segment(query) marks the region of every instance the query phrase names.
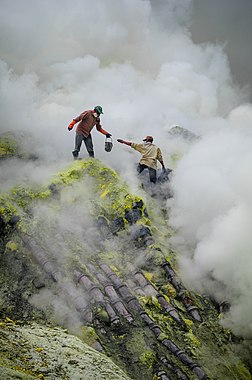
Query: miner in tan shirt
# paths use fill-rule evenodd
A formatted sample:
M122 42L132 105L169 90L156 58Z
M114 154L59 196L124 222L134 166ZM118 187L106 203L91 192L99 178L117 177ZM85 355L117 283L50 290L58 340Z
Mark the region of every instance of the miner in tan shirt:
M159 161L162 167L163 171L165 171L165 167L162 155L160 148L153 144L153 136L147 136L143 139L144 143L139 144L127 141L120 139L116 140L120 143L130 146L142 154L137 170L140 174L144 169L148 169L149 173L150 182L156 183L157 177L157 161Z

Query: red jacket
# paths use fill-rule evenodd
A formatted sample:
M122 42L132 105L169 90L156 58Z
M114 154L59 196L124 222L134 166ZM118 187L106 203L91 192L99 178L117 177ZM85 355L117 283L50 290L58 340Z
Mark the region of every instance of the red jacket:
M94 110L88 110L83 112L79 115L79 116L73 119L73 120L69 125L69 129L72 129L74 125L78 122L79 122L76 129L76 133L84 135L86 137L89 135L95 125L98 131L103 134L106 135L108 132L102 128L100 122L100 118L99 118Z

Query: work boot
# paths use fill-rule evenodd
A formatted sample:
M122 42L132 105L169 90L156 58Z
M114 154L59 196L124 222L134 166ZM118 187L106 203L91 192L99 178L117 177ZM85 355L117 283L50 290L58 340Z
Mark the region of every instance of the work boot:
M74 159L74 160L78 159L78 156L79 152L75 150L75 151L72 152Z

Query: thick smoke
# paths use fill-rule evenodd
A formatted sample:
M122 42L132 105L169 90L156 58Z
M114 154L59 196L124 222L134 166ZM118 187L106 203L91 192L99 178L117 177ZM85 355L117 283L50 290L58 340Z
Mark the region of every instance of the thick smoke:
M181 251L181 263L182 275L189 286L209 293L220 301L227 300L231 303L231 308L225 323L237 333L251 334L251 323L252 307L250 299L251 281L251 238L249 232L251 224L251 152L251 127L252 111L248 92L234 83L227 56L223 46L216 43L194 44L189 29L193 15L193 0L150 1L144 0L64 0L60 1L0 0L1 7L0 40L1 45L0 82L1 131L18 131L33 136L30 150L40 158L34 170L13 162L1 167L0 179L6 181L9 187L22 177L22 169L25 178L34 181L45 179L56 169L50 165L61 166L72 160L71 152L74 144L74 133L67 130L68 123L81 112L98 104L103 106L102 126L113 135L115 144L111 153L104 152L104 137L94 130L93 135L96 157L120 172L136 187L135 165L139 158L138 153L115 142L118 137L140 142L146 134L154 135L154 141L163 151L165 162L169 166L172 154L182 147L184 155L175 168L172 182L174 197L168 204L172 224L176 231L173 241L174 246ZM171 125L179 125L199 135L200 139L185 148L182 141L170 139L169 130ZM88 156L83 148L82 157Z
M182 251L181 264L184 280L196 289L209 294L219 302L228 301L231 305L230 312L224 321L225 325L233 328L236 333L251 336L252 329L251 312L251 269L252 261L251 252L252 242L250 230L252 221L251 216L251 207L252 203L251 192L252 183L249 175L252 165L252 156L250 147L252 139L251 129L252 115L252 109L250 105L239 107L232 111L226 121L227 125L210 132L197 142L181 160L178 165L173 178L174 198L170 203L172 225L180 231L174 237L174 245Z

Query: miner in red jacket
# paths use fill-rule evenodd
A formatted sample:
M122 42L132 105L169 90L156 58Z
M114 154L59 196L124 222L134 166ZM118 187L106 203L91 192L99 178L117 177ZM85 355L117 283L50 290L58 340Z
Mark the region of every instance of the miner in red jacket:
M90 157L94 157L94 151L92 139L91 132L95 125L97 130L108 138L112 135L102 128L100 122L100 115L104 113L101 106L95 106L93 110L87 110L81 113L78 117L74 118L72 122L69 124L68 129L69 131L72 130L75 124L78 123L76 130L75 145L74 151L72 152L74 159L77 159L79 154L82 143L83 140L87 150Z

